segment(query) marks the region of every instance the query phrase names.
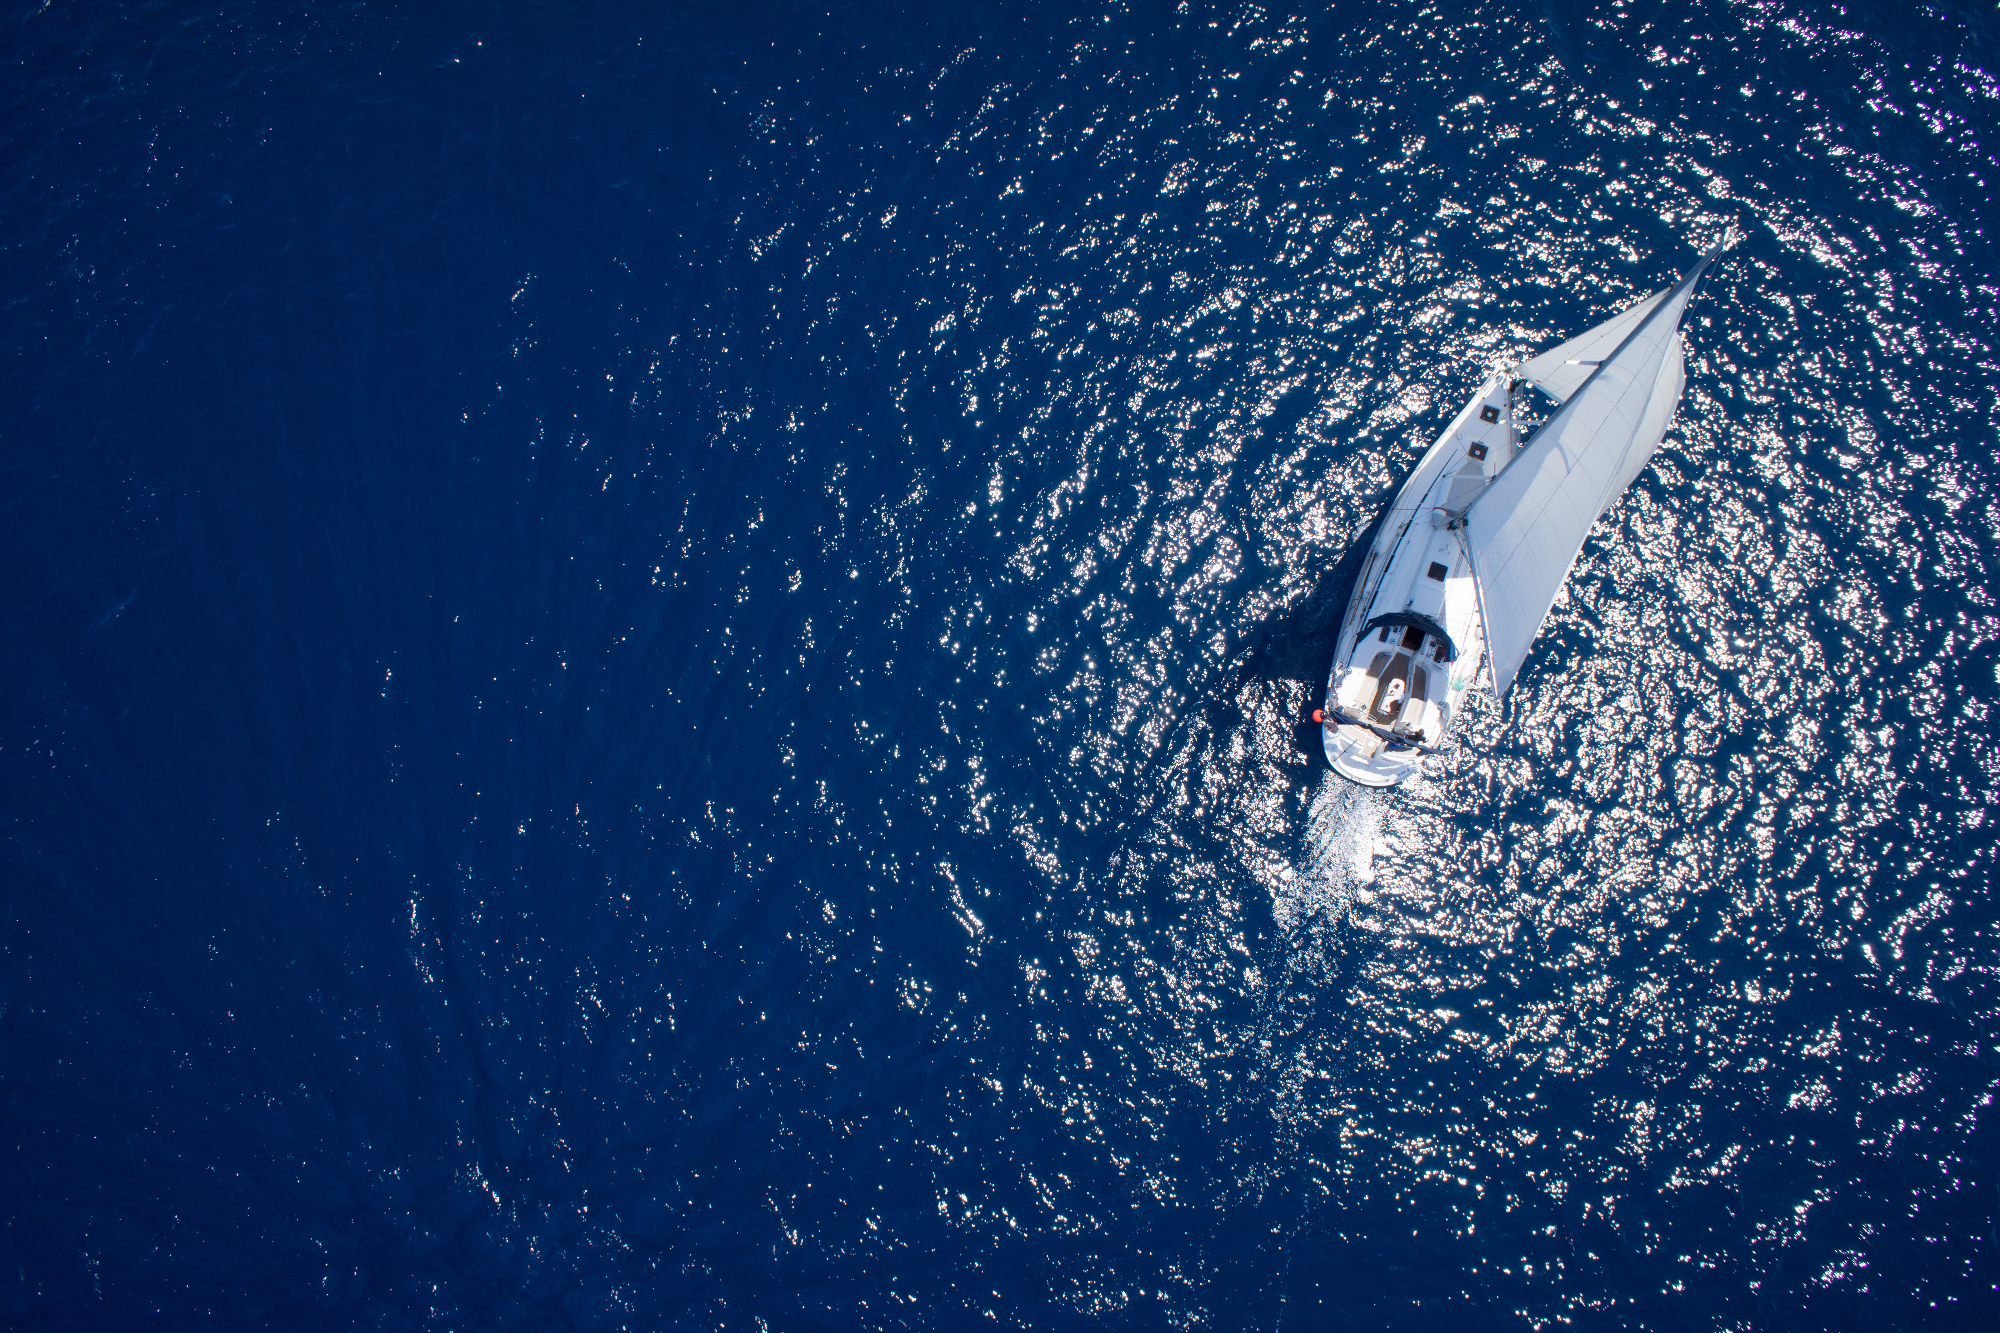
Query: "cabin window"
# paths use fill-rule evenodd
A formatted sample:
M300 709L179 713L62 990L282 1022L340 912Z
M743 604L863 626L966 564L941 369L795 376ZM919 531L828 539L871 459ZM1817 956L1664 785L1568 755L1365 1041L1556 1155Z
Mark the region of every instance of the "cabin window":
M1500 409L1496 406L1489 405L1482 407L1480 413L1480 419L1489 424L1497 422L1500 416Z
M1390 631L1388 626L1384 626L1381 631L1377 641L1385 643L1388 641Z
M1468 450L1468 455L1475 460L1484 460L1488 454L1488 447L1483 443L1473 443Z
M1433 656L1435 661L1442 662L1446 661L1447 645L1444 640L1440 639L1433 643Z
M1400 646L1404 649L1414 651L1421 647L1424 637L1423 632L1415 627L1410 627L1405 630Z
M1431 580L1443 582L1447 578L1448 570L1444 563L1432 562L1429 566L1427 573Z

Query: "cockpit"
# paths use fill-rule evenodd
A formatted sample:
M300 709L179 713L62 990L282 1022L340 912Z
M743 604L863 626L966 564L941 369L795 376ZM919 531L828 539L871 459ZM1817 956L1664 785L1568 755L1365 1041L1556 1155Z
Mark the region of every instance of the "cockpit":
M1431 691L1433 674L1443 683L1443 668L1457 657L1455 647L1435 622L1417 615L1399 614L1377 618L1368 624L1353 659L1356 666L1367 661L1358 681L1351 673L1340 700L1367 729L1421 742L1434 702Z

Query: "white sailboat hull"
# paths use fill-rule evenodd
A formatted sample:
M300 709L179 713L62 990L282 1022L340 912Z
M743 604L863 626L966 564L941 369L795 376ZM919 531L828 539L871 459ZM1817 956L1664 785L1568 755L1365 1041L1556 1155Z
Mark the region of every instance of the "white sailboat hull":
M1455 533L1432 525L1432 516L1478 477L1480 485L1509 460L1513 431L1507 414L1508 376L1489 378L1427 451L1398 492L1381 525L1343 619L1329 681L1322 733L1326 758L1337 773L1365 786L1390 786L1416 773L1423 754L1447 734L1478 664L1480 638L1477 597L1469 564ZM1370 627L1383 615L1430 621L1442 635L1410 622Z

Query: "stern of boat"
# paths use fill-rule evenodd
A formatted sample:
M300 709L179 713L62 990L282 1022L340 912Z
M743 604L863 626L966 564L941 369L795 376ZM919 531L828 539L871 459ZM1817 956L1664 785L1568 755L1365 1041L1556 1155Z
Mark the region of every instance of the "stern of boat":
M1323 748L1329 763L1336 773L1361 785L1383 787L1398 785L1418 771L1420 756L1416 750L1391 748L1377 736L1357 726L1322 722Z

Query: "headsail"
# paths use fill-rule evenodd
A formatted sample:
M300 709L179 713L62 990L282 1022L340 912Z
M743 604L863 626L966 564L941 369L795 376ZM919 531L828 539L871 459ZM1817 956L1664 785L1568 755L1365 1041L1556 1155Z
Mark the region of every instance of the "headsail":
M1603 359L1621 344L1672 289L1663 289L1642 299L1618 314L1560 345L1522 363L1516 377L1532 382L1558 403L1564 402L1587 380Z
M1698 279L1723 247L1719 244L1673 287L1523 366L1526 371L1544 361L1581 375L1559 407L1463 514L1461 536L1472 562L1495 693L1505 697L1595 521L1641 471L1668 429L1685 380L1679 328ZM1579 356L1567 350L1581 343L1599 343L1598 355ZM1571 359L1600 361L1597 366L1567 366ZM1624 328L1615 339L1598 337L1622 323ZM1564 384L1560 370L1544 371Z

